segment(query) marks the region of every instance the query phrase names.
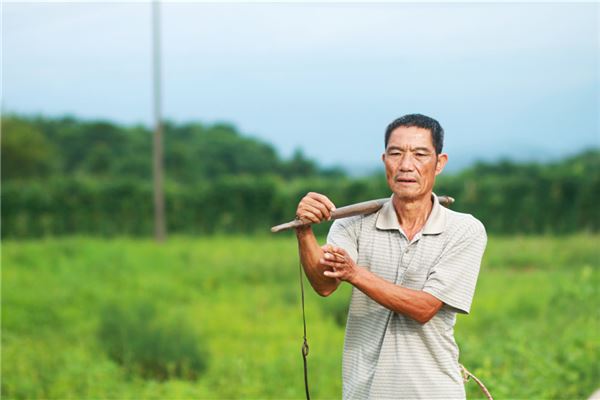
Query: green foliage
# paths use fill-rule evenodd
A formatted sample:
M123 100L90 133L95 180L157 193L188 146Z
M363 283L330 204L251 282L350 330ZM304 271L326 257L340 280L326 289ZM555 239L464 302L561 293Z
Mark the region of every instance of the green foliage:
M151 132L142 127L122 127L103 121L82 122L71 118L56 119L9 116L2 119L2 238L22 238L74 234L150 236L153 231L153 205L151 181ZM242 135L232 126L224 124L211 125L165 123L166 200L168 232L178 234L243 233L266 232L270 226L292 219L298 202L308 191L326 193L338 206L390 195L384 176L380 174L360 179L350 179L338 168L322 169L299 150L288 160L282 160L270 145ZM600 232L600 208L596 204L600 194L600 150L590 150L564 160L544 165L507 162L480 163L456 175L440 175L434 191L457 198L453 209L476 215L491 233L553 233L564 234L582 231ZM326 226L319 226L317 232L326 233Z
M170 123L165 125L165 140L166 168L167 176L175 181L191 183L200 180L213 180L222 176L235 175L248 175L259 176L271 173L279 168L282 164L273 148L269 145L254 139L241 136L233 126L221 124L208 127L198 124L177 125Z
M2 140L1 149L2 181L18 179L23 179L45 177L52 174L56 168L56 162L57 150L40 129L24 120L14 117L10 117L1 119Z
M70 117L61 118L30 117L10 115L2 118L3 180L44 178L51 176L63 178L82 175L96 179L125 179L132 181L151 178L152 132L142 126L124 127L105 121L80 121ZM225 176L257 176L276 175L286 178L317 176L321 171L315 162L306 158L300 150L296 151L290 160L282 160L271 145L250 137L242 136L234 126L222 123L208 126L199 123L177 124L168 121L164 124L165 172L167 181L182 184L194 184L200 181L213 181ZM339 176L341 171L337 169L322 170L329 176Z
M257 237L176 237L160 247L148 240L121 239L107 240L75 237L37 241L5 241L2 246L2 398L135 398L152 399L175 398L303 398L301 347L302 338L296 242L290 237L277 238ZM597 333L600 329L599 314L600 261L597 245L600 236L581 235L562 237L490 237L470 315L458 317L455 335L461 348L460 361L485 382L496 398L586 398L595 390L600 378L597 362L600 352ZM339 398L341 394L341 363L344 329L337 321L344 318L350 288L343 283L341 290L324 299L307 288L308 339L310 344L309 369L313 398ZM155 355L163 337L188 344L176 344L170 354L180 354L181 349L205 348L205 369L192 380L169 375L167 379L142 378L137 372L107 353L111 346L118 348L120 336L133 354L130 346L138 346L137 360ZM474 382L466 384L468 398L484 398ZM110 339L100 339L107 328ZM161 353L160 362L170 358Z
M124 304L115 303L108 305L100 311L100 324L98 332L99 340L110 358L123 366L128 373L134 373L146 379L151 378L162 380L173 378L195 379L207 368L207 357L206 350L200 347L201 343L197 335L183 319L167 321L163 321L158 318L155 306L151 301L128 301Z
M600 228L600 209L594 204L600 193L600 150L590 150L573 157L557 162L545 165L529 164L517 164L505 161L494 164L481 163L456 175L450 176L441 176L436 185L436 191L455 197L457 201L452 209L473 214L483 222L488 232L501 233L565 233L583 231L599 232Z

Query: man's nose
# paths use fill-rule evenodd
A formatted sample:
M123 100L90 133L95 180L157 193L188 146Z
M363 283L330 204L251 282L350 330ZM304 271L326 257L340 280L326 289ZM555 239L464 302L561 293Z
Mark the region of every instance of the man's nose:
M409 154L405 154L401 159L400 165L399 166L401 171L410 171L414 170L414 162L413 157Z

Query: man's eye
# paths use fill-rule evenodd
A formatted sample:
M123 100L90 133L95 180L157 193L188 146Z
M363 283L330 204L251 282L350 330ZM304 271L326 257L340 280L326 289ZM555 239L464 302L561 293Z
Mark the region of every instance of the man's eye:
M420 157L424 157L428 155L429 154L423 153L416 153L416 156Z

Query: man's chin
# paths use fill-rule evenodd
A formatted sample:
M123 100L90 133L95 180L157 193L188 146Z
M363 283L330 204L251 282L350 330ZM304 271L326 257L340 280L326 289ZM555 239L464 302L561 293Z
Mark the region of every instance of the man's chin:
M404 203L419 201L423 199L425 197L424 194L416 191L402 190L396 190L392 192L394 192L394 196L400 201Z
M414 193L403 191L394 191L394 194L397 199L402 201L403 202L409 202L413 201L418 200L419 197L417 193L412 192Z

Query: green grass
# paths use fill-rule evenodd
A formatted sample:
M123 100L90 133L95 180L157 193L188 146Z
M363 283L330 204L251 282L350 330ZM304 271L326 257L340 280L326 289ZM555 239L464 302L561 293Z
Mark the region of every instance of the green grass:
M125 239L105 240L80 237L21 242L5 241L2 245L2 398L15 398L303 398L301 348L302 336L296 243L291 236L275 237L175 237L161 247L148 240ZM585 398L600 385L598 366L600 319L598 236L581 235L564 237L490 237L471 315L459 317L455 333L461 349L461 362L484 381L496 398ZM111 304L135 310L138 304L152 304L157 318L149 323L161 335L178 343L166 350L176 355L182 349L194 354L195 344L177 338L195 336L203 367L197 375L172 375L170 379L153 379L110 357L107 344L98 336ZM309 367L312 395L316 398L339 398L341 394L341 358L344 330L343 324L350 287L344 286L330 298L321 298L311 292L307 296L308 333L310 346ZM474 382L467 383L469 398L482 398ZM135 334L144 343L150 336L148 327ZM155 357L169 357L159 348L153 349Z

